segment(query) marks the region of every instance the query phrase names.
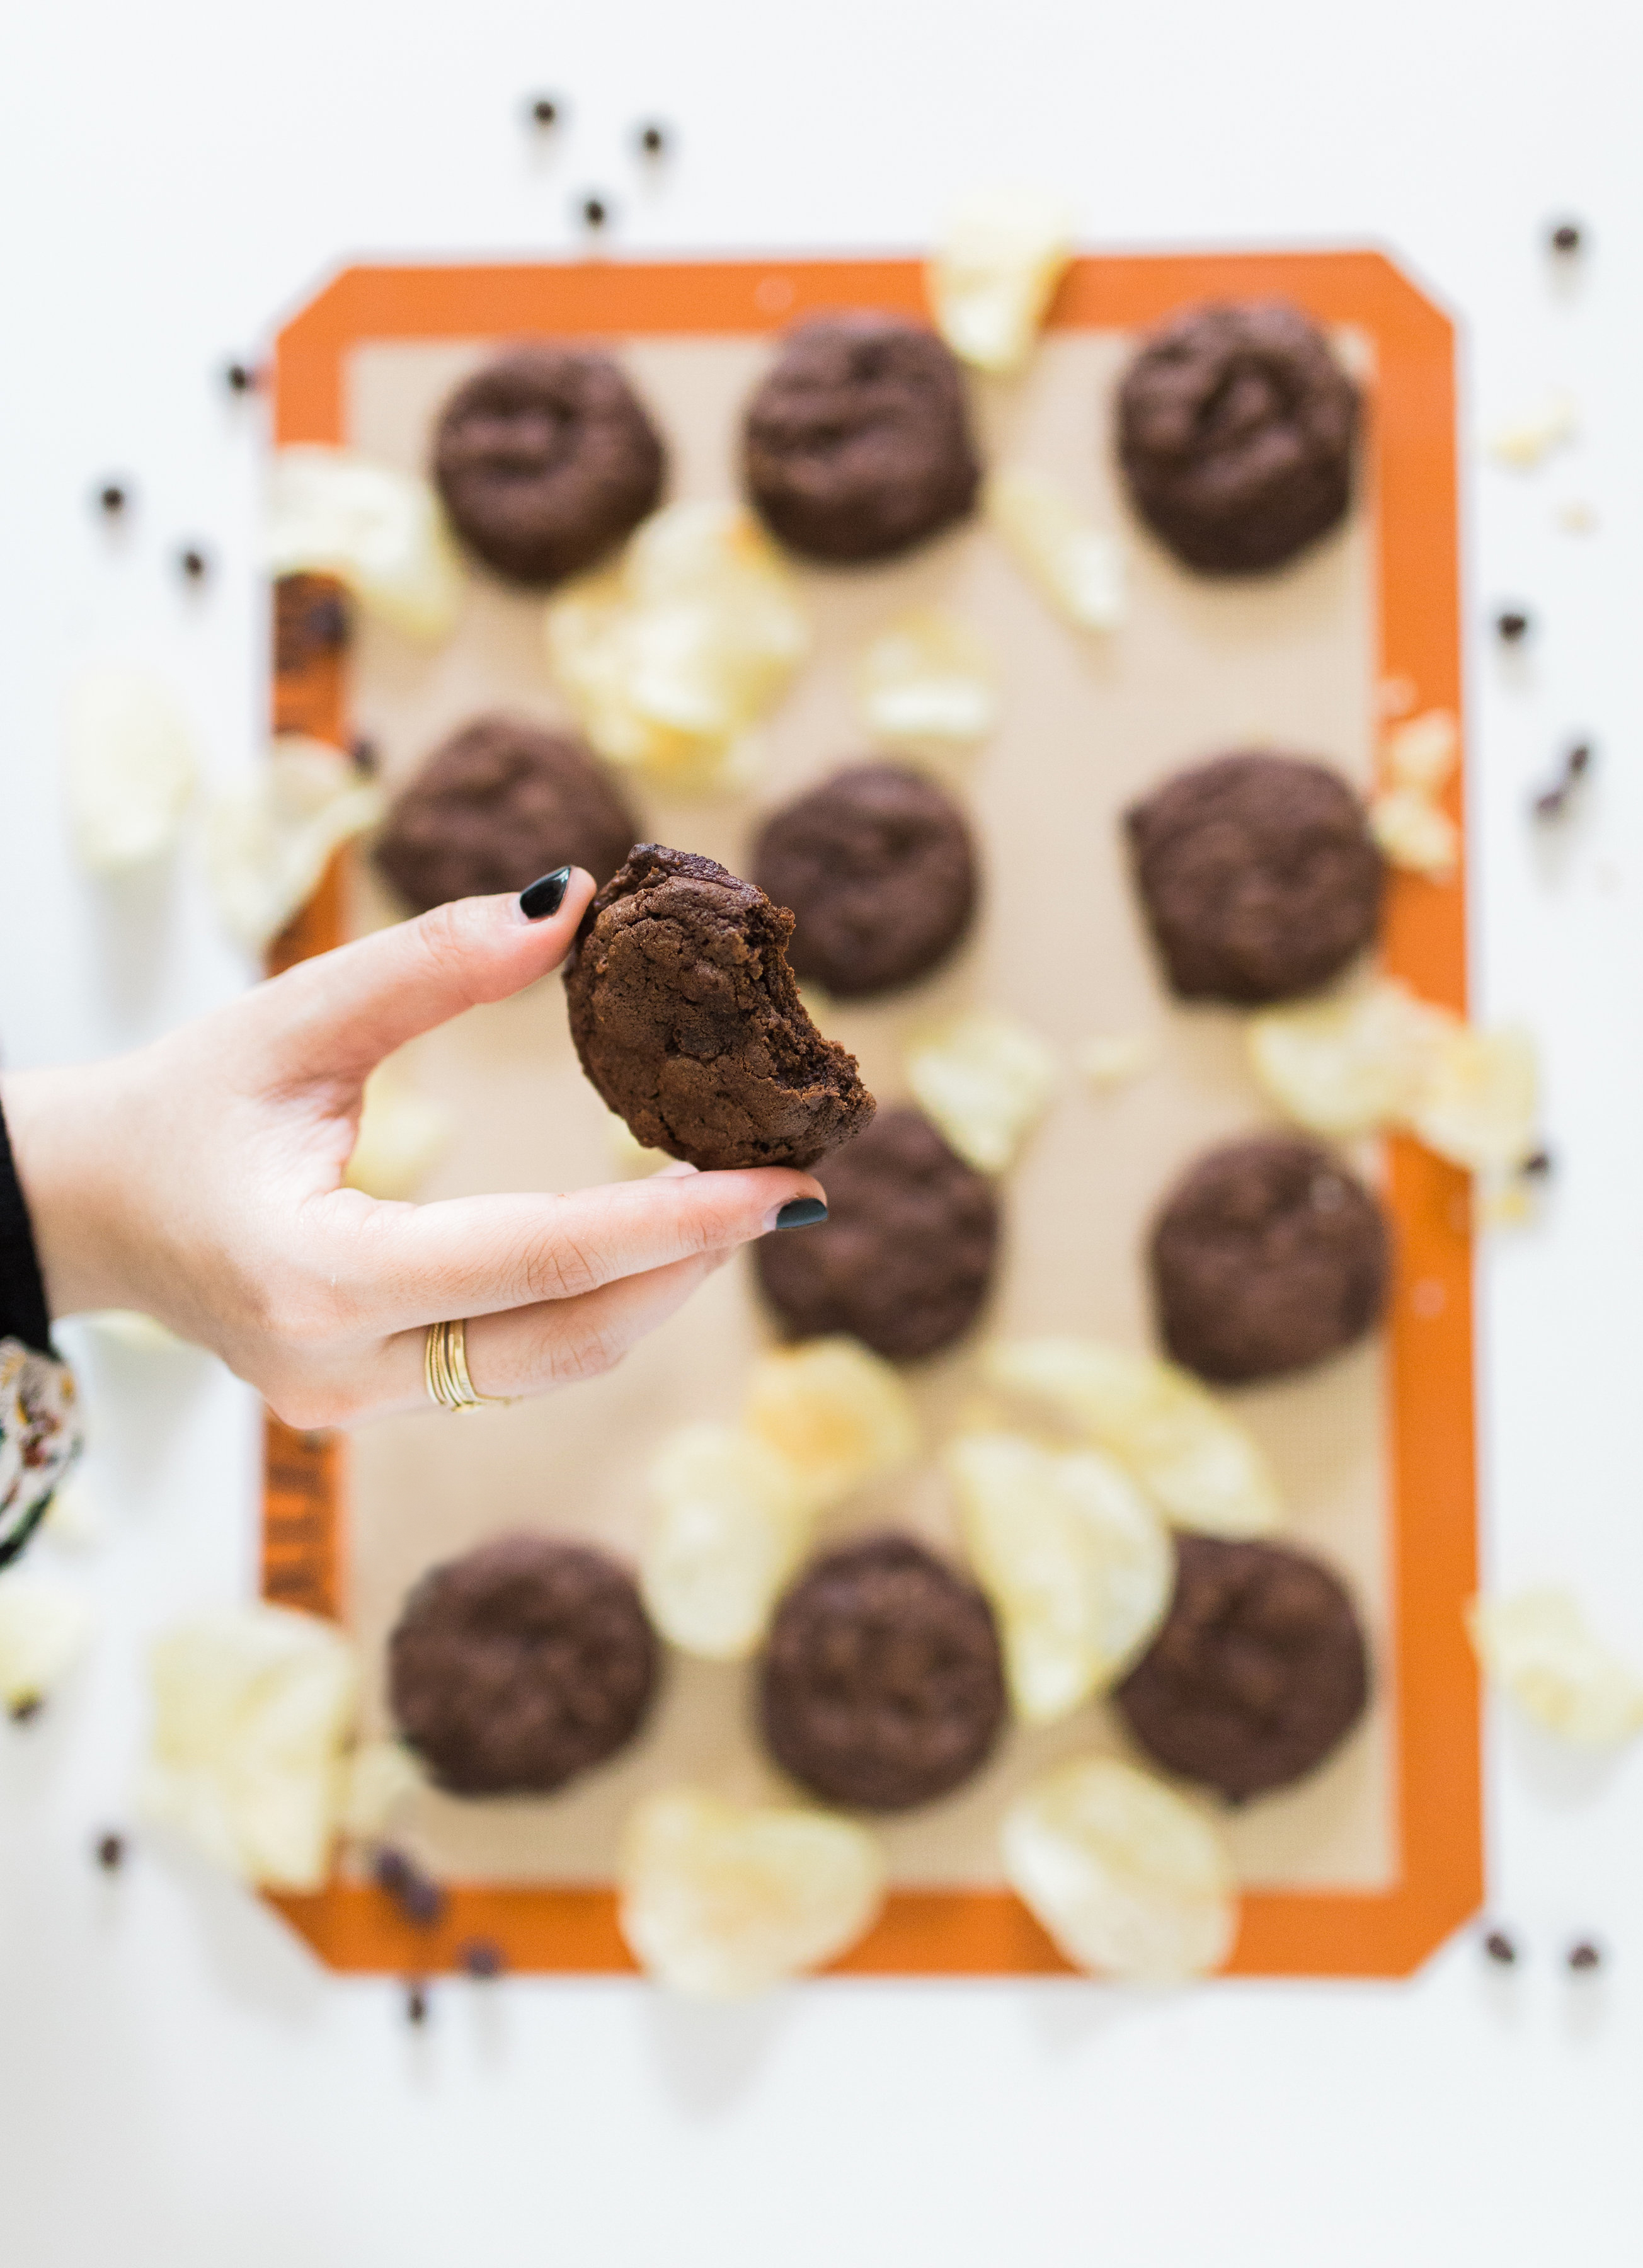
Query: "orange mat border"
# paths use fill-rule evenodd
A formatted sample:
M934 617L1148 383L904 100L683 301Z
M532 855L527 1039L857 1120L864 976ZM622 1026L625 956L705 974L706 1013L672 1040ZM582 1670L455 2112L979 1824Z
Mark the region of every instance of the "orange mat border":
M1461 1612L1477 1581L1470 1230L1466 1179L1410 1143L1391 1144L1389 1197L1399 1226L1400 1274L1390 1328L1393 1660L1381 1663L1395 1706L1400 1880L1386 1893L1254 1893L1247 1896L1231 1974L1391 1977L1409 1973L1481 1903L1482 1856L1478 1690ZM1454 341L1451 323L1379 253L1088 257L1070 269L1050 316L1052 327L1140 328L1194 300L1284 295L1329 324L1352 324L1373 336L1377 358L1367 484L1377 518L1380 678L1406 680L1417 705L1461 711ZM346 357L356 345L391 338L771 333L811 312L859 305L924 314L922 269L917 261L757 261L712 263L359 267L343 272L285 327L276 345L274 413L278 444L341 442ZM372 1886L338 1881L319 1894L271 1901L333 1968L424 1973L455 1965L464 1938L491 1937L515 1969L571 1973L630 1970L608 1889L456 1886L440 1929L416 1931ZM861 1975L1047 1973L1066 1966L1020 1904L1006 1892L901 1892L837 1970ZM269 1418L262 1570L266 1596L334 1616L343 1610L341 1443L294 1432ZM1464 881L1438 886L1399 873L1391 889L1382 961L1425 996L1463 1010L1467 994ZM344 671L332 659L276 683L276 723L346 742ZM343 931L336 872L274 950L275 967L336 943ZM1448 806L1462 817L1458 777Z

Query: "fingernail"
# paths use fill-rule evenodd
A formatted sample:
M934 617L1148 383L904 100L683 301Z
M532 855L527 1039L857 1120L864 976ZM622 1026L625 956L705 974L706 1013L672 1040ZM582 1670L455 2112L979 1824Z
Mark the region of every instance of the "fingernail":
M829 1208L822 1199L806 1197L789 1201L777 1211L771 1226L774 1230L799 1228L825 1222L829 1216Z
M535 921L556 915L563 903L572 869L567 865L535 880L520 894L519 903L520 911L527 920Z

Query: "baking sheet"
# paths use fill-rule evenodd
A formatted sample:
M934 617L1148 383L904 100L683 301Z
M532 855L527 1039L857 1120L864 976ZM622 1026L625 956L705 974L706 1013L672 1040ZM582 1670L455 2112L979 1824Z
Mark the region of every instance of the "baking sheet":
M1131 347L1116 329L1052 334L1021 380L975 386L985 457L1050 472L1097 524L1123 532L1131 595L1124 627L1098 638L1061 624L987 529L975 525L903 563L848 573L796 571L815 635L812 659L766 731L763 773L749 796L702 802L634 790L648 835L744 870L759 811L869 747L853 711L853 664L866 639L910 606L936 603L984 628L1004 673L1002 725L977 754L939 766L970 808L985 858L986 907L970 946L932 981L888 1003L818 1010L883 1102L902 1098L904 1038L930 1019L976 1004L1017 1016L1066 1050L1097 1031L1155 1039L1159 1068L1109 1096L1068 1086L1005 1182L1005 1257L986 1330L1087 1332L1146 1345L1150 1324L1140 1259L1145 1225L1167 1184L1204 1147L1268 1117L1245 1065L1241 1017L1174 1005L1161 989L1131 900L1116 818L1128 800L1180 766L1231 746L1271 746L1323 757L1367 787L1376 714L1375 529L1366 502L1342 532L1283 574L1252 585L1209 585L1183 573L1129 520L1109 458L1109 398ZM435 1412L364 1428L347 1453L350 1619L374 1663L407 1587L425 1565L514 1526L589 1535L632 1554L645 1526L645 1467L666 1432L703 1416L733 1418L751 1358L770 1338L744 1257L607 1379L455 1427ZM1384 1889L1399 1867L1390 1682L1386 1361L1377 1344L1298 1380L1233 1397L1275 1462L1291 1509L1290 1533L1345 1573L1364 1611L1378 1675L1368 1719L1320 1774L1227 1817L1240 1875L1252 1888ZM687 1777L752 1797L782 1788L750 1734L748 1669L674 1659L651 1727L626 1755L558 1797L470 1803L428 1793L408 1815L402 1837L442 1874L497 1881L608 1882L622 1816L641 1791ZM406 1052L416 1085L453 1110L458 1138L423 1195L590 1184L614 1172L608 1116L575 1063L555 977L516 1000L475 1011ZM488 707L564 718L542 659L542 602L475 574L455 637L431 656L365 624L353 661L353 722L378 746L389 780L405 777L446 733ZM765 339L669 336L615 343L670 438L673 497L733 496L739 409L771 352ZM997 1822L1013 1788L1055 1756L1116 1743L1099 1705L1043 1732L1013 1732L984 1772L948 1800L884 1825L896 1885L998 1889ZM421 470L431 421L452 387L501 340L365 343L345 364L345 436L372 457ZM930 1466L853 1498L822 1533L893 1521L954 1546L946 1484ZM932 1451L976 1400L974 1343L909 1374ZM356 932L395 915L359 861L348 916ZM1369 342L1348 332L1342 350L1365 368Z

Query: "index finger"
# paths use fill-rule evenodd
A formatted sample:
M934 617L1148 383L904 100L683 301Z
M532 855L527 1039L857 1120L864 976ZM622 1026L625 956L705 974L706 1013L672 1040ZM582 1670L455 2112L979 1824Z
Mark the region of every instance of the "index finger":
M594 887L591 875L572 868L556 912L533 920L512 894L457 900L299 964L254 990L236 1008L239 1041L254 1049L260 1072L273 1054L280 1073L291 1079L362 1078L403 1043L474 1005L506 998L556 968L567 952Z

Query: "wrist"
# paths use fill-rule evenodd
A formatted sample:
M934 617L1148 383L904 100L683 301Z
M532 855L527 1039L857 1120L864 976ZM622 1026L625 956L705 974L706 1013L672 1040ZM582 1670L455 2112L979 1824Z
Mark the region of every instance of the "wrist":
M123 1226L109 1204L108 1174L112 1127L118 1124L118 1107L105 1091L107 1066L46 1069L8 1074L0 1082L0 1099L18 1182L29 1220L50 1319L108 1307L138 1305L125 1278Z

